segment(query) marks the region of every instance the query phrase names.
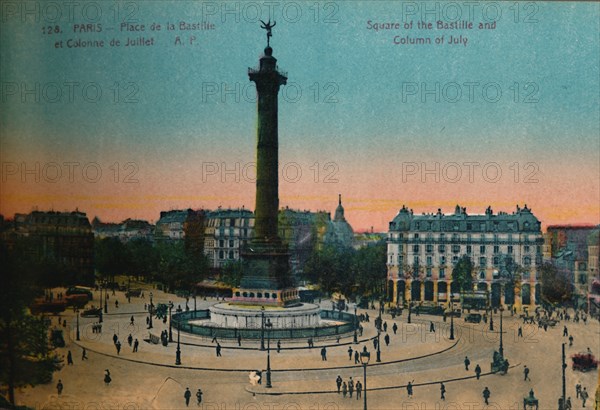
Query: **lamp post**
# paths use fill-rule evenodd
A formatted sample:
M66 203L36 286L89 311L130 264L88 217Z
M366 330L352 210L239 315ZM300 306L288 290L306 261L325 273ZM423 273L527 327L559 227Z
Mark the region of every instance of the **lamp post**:
M567 366L566 362L565 347L565 343L563 343L562 346L562 396L560 400L559 398L559 410L565 410L566 400L566 377L565 373Z
M261 341L260 350L263 351L265 350L264 337L265 320L265 316L264 312L265 310L263 305L261 308Z
M357 332L358 325L357 308L357 307L355 302L354 311L354 336L353 341L356 345L358 343L358 339Z
M75 307L74 312L75 310L76 318L76 340L79 341L80 341L80 337L79 320L79 308L77 307Z
M410 324L411 324L411 316L412 306L412 302L410 299L408 302L408 316L407 323Z
M361 363L363 366L363 378L364 384L363 389L364 393L363 398L363 406L364 410L367 410L367 366L369 362L370 358L370 353L365 346L360 354L360 359Z
M490 323L489 330L492 331L494 330L493 317L493 309L492 298L492 294L490 294L490 301L489 305L490 313Z
M174 305L172 301L169 301L168 308L169 306L169 342L173 342L172 331L172 309Z
M502 305L500 307L500 336L499 349L499 353L502 358L504 357L503 342L503 313L504 309Z
M127 293L128 303L131 303L131 278L129 275L128 280L128 289Z
M451 305L451 310L450 314L451 320L450 331L450 335L449 339L451 340L455 340L454 331L454 322L453 317L454 319L454 313L453 298L451 295L450 299Z
M377 337L377 345L376 362L381 362L380 340L380 335L381 333L382 323L381 308L382 304L380 300L380 304L378 325L377 330L378 330Z
M151 291L149 295L150 297L149 312L149 322L148 329L152 329L153 327L152 317L153 311L153 294Z
M105 281L105 298L107 298L108 298L108 283L109 282ZM108 304L106 299L105 299L104 304L104 313L106 314L108 313L107 308Z
M271 319L267 319L267 323L266 321L265 325L267 328L268 341L267 344L267 360L266 379L266 383L265 387L268 388L272 388L271 379L270 354L270 331L273 325L270 320Z
M180 323L181 322L177 321L177 332L178 330L177 336L177 340L176 359L175 364L177 365L181 365L181 360L180 341Z

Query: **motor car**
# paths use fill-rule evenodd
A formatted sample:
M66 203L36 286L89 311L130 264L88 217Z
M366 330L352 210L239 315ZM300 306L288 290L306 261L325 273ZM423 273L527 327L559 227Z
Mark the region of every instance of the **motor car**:
M470 323L480 323L482 319L482 315L477 313L470 313L465 316L464 321Z

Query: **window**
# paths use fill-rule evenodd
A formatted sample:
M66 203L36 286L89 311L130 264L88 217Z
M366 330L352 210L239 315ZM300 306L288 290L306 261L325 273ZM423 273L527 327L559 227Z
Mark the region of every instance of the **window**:
M224 251L220 250L219 253L219 259L222 259L220 260L224 259Z
M470 231L472 230L472 223L467 223L466 228L469 232Z
M418 266L419 264L419 256L414 256L413 262L415 266Z
M445 256L441 256L440 259L440 265L445 265L446 263L446 258Z
M417 233L414 234L414 239L419 239L419 234Z
M466 253L469 254L473 253L472 252L472 247L471 245L467 245L466 249Z
M432 253L433 251L433 245L431 244L427 244L426 247L426 252L428 253Z
M479 276L480 279L485 280L485 271L480 271Z
M232 248L234 247L234 240L229 240L229 247Z
M452 245L452 252L456 254L460 252L460 245Z
M523 259L523 265L526 266L530 266L531 264L531 257L529 256L525 256Z
M524 252L526 253L530 253L530 247L529 245L525 245L524 248Z
M219 247L221 247L221 248L225 246L224 244L224 240L222 239L220 239L219 242Z
M529 280L530 278L530 273L529 271L525 271L524 273L523 271L523 279L525 280Z
M234 218L230 218L229 222L229 226L231 227L235 226L235 220Z
M420 229L420 224L421 223L417 222L415 224L415 229L418 230Z
M495 242L498 242L499 238L500 237L496 234L494 234L494 238L493 238ZM497 228L497 222L495 225L495 228Z
M480 245L480 252L481 254L485 254L486 248L485 250L485 245Z
M480 257L479 259L479 263L481 267L485 267L487 263L486 258L484 257Z
M493 258L493 266L497 267L499 263L499 257L495 256Z
M500 252L500 249L498 245L494 245L493 250L494 253L496 254Z
M439 271L439 276L441 279L445 278L445 268L440 268Z
M431 277L432 275L432 271L431 267L428 267L426 273L427 277Z
M467 234L467 241L470 242L472 241L472 236L471 234Z
M452 263L455 264L458 262L458 255L457 257L456 255L452 257Z
M444 253L445 251L445 245L439 245L438 248L439 253Z
M445 233L440 233L440 241L445 241Z
M513 246L511 245L510 244L507 248L507 252L510 254L514 253L513 252Z
M420 249L419 251L419 246L420 245L416 244L414 245L413 246L413 252L415 253L419 253Z
M228 255L228 259L234 259L234 253L233 251L229 251Z
M430 266L432 265L432 258L431 256L427 256L427 265Z

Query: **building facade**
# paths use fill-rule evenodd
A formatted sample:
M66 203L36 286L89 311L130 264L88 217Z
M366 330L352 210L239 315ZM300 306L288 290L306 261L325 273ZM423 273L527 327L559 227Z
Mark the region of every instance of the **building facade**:
M491 306L508 305L532 305L540 301L540 286L537 280L538 268L542 261L542 249L543 241L540 222L526 205L510 214L503 212L495 214L489 206L483 215L468 215L466 209L457 205L453 214L443 214L440 209L435 213L417 215L404 206L390 223L387 240L388 273L387 298L397 304L409 302L429 302L435 305L459 298L459 284L452 281L452 271L454 266L463 255L470 257L473 267L474 291L485 292Z
M250 211L241 207L240 209L220 209L206 213L205 219L204 240L204 252L209 261L209 266L219 269L229 262L239 261L242 249L253 236L254 220L254 214Z

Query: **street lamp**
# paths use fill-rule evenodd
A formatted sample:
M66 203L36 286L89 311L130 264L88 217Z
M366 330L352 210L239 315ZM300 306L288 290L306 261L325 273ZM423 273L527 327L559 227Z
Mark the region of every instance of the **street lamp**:
M559 410L565 410L566 408L566 377L565 373L567 366L566 362L565 347L565 343L563 343L562 346L562 396L559 400Z
M270 354L270 331L273 325L270 320L271 319L267 319L267 323L266 321L265 325L267 328L268 339L267 350L267 360L266 381L266 388L272 388L271 379Z
M181 322L177 321L177 332L178 330L177 339L176 359L175 364L177 365L181 365L181 360L180 341L180 323Z
M151 291L149 295L150 297L149 312L149 322L148 329L152 329L153 327L152 317L153 311L153 294Z
M365 346L360 354L360 359L361 363L363 366L363 378L364 384L363 389L364 393L363 400L364 406L364 410L367 410L367 366L369 362L370 358L370 353Z
M411 310L412 305L412 301L410 299L408 302L408 320L407 318L408 324L411 324L411 314L412 308Z
M354 311L354 337L353 341L356 345L358 342L358 338L357 333L358 323L357 310L357 306L355 302Z
M105 281L105 298L107 298L108 298L108 283L109 282ZM107 308L107 304L108 306L107 300L105 299L104 304L104 313L106 314L108 313Z
M381 308L382 304L380 300L380 303L379 316L377 331L378 329L377 338L377 349L376 362L381 362L380 340L380 336L382 327L382 323Z
M500 357L504 358L503 349L503 313L504 309L502 305L500 307L500 338L499 351Z
M169 301L168 308L169 306L169 342L173 342L172 331L172 309L174 305L172 301Z
M451 310L450 315L451 318L450 335L449 339L451 340L455 340L454 331L454 322L453 317L454 319L454 314L453 299L451 295L450 299L451 305Z
M265 317L265 309L263 305L261 308L261 341L260 350L263 351L265 350L264 337Z
M74 309L76 316L76 340L79 341L80 341L80 337L79 320L79 309L80 308L76 307Z

